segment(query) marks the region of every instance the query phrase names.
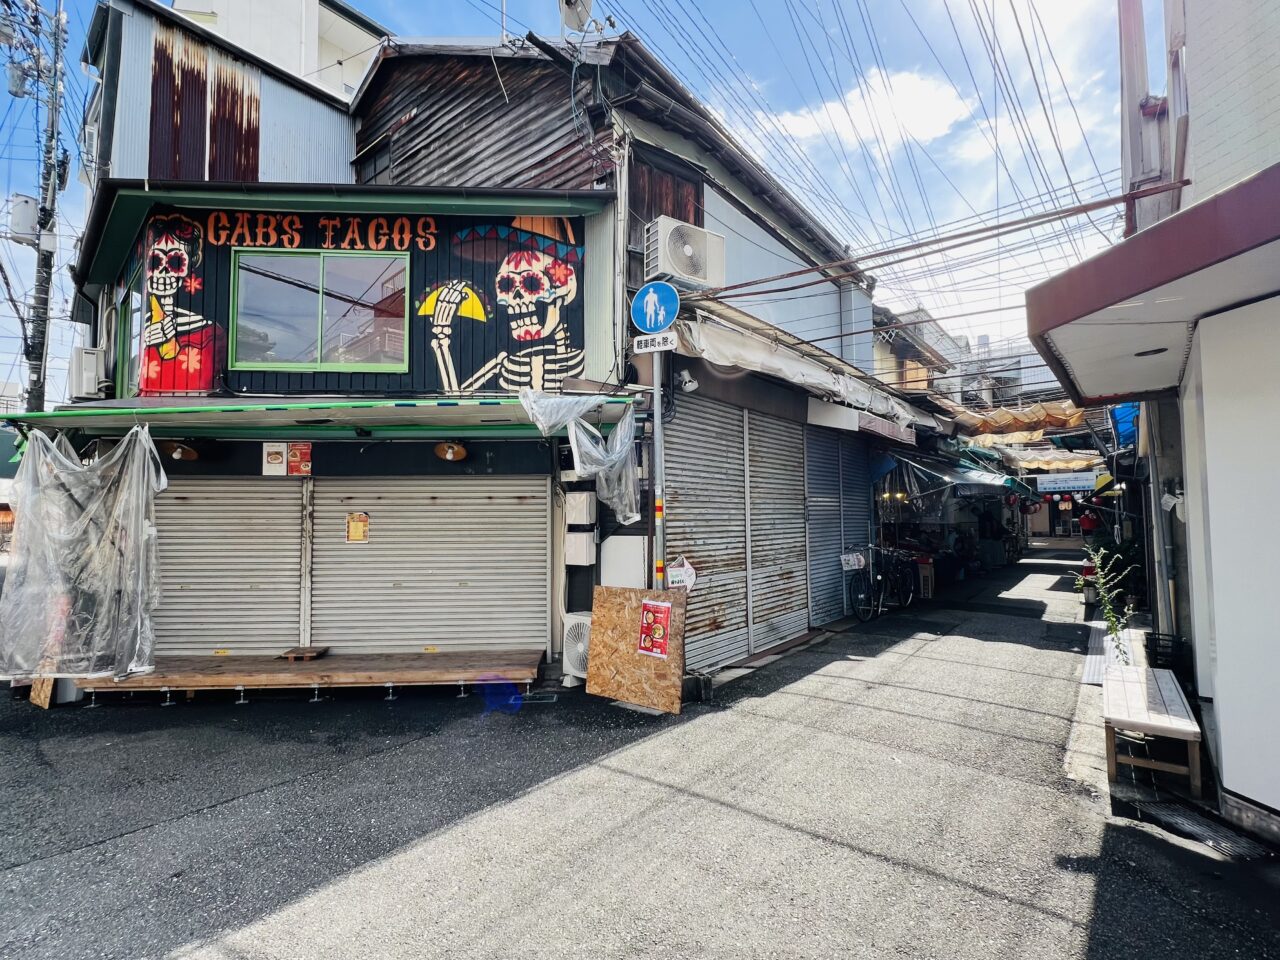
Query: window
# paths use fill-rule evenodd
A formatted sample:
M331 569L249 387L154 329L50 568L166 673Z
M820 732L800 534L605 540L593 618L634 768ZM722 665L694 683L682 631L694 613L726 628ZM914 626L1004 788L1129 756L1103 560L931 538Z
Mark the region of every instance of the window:
M125 288L116 306L115 325L118 337L117 372L118 397L134 397L138 393L140 364L143 347L142 338L144 318L143 311L143 271L138 268Z
M234 281L234 313L230 365L238 369L275 369L371 371L403 372L407 370L407 255L366 253L266 252L243 250L235 252Z

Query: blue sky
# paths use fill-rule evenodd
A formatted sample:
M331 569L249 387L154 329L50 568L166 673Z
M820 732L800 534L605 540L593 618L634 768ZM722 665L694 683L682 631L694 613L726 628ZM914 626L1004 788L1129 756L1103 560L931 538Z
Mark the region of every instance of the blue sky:
M948 231L990 220L997 207L1002 218L1119 192L1118 46L1113 0L697 0L596 0L594 13L638 34L831 229L857 250L879 249L935 230ZM953 333L1013 338L1021 330L1020 295L1025 287L1101 249L1118 236L1114 212L966 249L951 255L879 270L877 301L895 307L926 306L937 315L977 314L946 323ZM498 0L405 3L399 0L352 0L355 4L401 36L496 36ZM14 101L0 92L0 173L6 198L12 191L35 192L37 115L31 101ZM560 33L554 0L510 0L510 32ZM85 211L85 191L74 175L62 201L60 264L68 260ZM16 326L6 303L0 307L0 379L15 379ZM68 76L68 114L63 140L74 153L74 131L89 82L75 64ZM64 321L54 330L51 398L59 397L74 331ZM0 242L0 256L23 288L30 283L33 251ZM78 57L93 0L68 0L71 51ZM63 315L71 281L60 270L54 313ZM1149 34L1159 33L1158 3L1147 0ZM1156 37L1150 73L1163 70Z

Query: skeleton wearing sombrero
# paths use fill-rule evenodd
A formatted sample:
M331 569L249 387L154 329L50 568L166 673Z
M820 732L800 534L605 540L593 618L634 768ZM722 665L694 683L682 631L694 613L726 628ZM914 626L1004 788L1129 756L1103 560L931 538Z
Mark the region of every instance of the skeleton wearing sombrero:
M565 379L581 375L585 365L585 351L572 345L562 311L578 297L577 272L570 261L580 259L580 248L511 227L471 227L454 238L457 244L497 232L504 241L522 244L503 259L493 282L498 307L505 311L517 348L499 352L460 384L451 350L454 321L460 316L483 321L487 319L484 300L468 282L456 279L441 286L426 297L417 313L432 318L431 344L440 373L443 393L471 393L495 380L499 388L513 393L524 387L547 392L560 392Z

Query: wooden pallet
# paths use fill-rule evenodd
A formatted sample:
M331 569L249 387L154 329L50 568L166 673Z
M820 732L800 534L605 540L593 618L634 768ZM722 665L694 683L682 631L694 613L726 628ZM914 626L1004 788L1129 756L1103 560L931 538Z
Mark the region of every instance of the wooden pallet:
M313 647L295 646L278 655L276 659L285 659L291 662L308 661L321 658L327 654L330 648L326 646Z
M485 651L375 654L331 654L320 659L289 661L270 656L157 656L154 671L117 681L101 678L76 680L78 687L105 692L121 690L181 690L253 688L286 688L435 685L474 685L500 683L527 684L537 679L543 649L497 649Z

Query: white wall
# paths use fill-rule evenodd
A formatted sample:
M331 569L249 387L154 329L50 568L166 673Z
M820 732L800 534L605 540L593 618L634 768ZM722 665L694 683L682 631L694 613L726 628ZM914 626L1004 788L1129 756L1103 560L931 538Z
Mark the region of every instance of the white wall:
M1280 3L1251 0L1189 0L1186 4L1186 76L1189 122L1188 176L1194 181L1184 194L1183 206L1216 193L1235 182L1280 161L1280 83L1276 82L1277 52L1280 48Z
M1274 443L1276 410L1280 410L1280 379L1276 375L1276 359L1280 354L1280 298L1273 298L1200 321L1197 337L1203 397L1205 528L1208 534L1209 577L1193 587L1193 592L1212 589L1211 627L1216 643L1213 686L1221 749L1220 771L1225 788L1278 810L1280 807L1280 682L1280 639L1277 635L1276 551L1280 549L1280 512L1272 501L1280 483L1280 448Z
M837 284L825 284L797 291L789 297L745 297L734 302L736 306L769 323L803 338L819 341L817 345L854 363L864 352L866 364L857 364L870 373L870 335L829 339L843 333L850 333L860 320L868 328L871 322L871 299L861 288L851 288L843 295ZM726 283L730 284L793 272L809 264L709 184L704 190L704 227L725 236Z
M1201 365L1200 336L1196 333L1181 388L1180 407L1183 436L1184 502L1181 516L1186 528L1192 621L1190 636L1194 642L1197 691L1202 698L1214 698L1214 653L1215 643L1213 611L1212 567L1208 523L1208 477L1205 459L1204 404Z

